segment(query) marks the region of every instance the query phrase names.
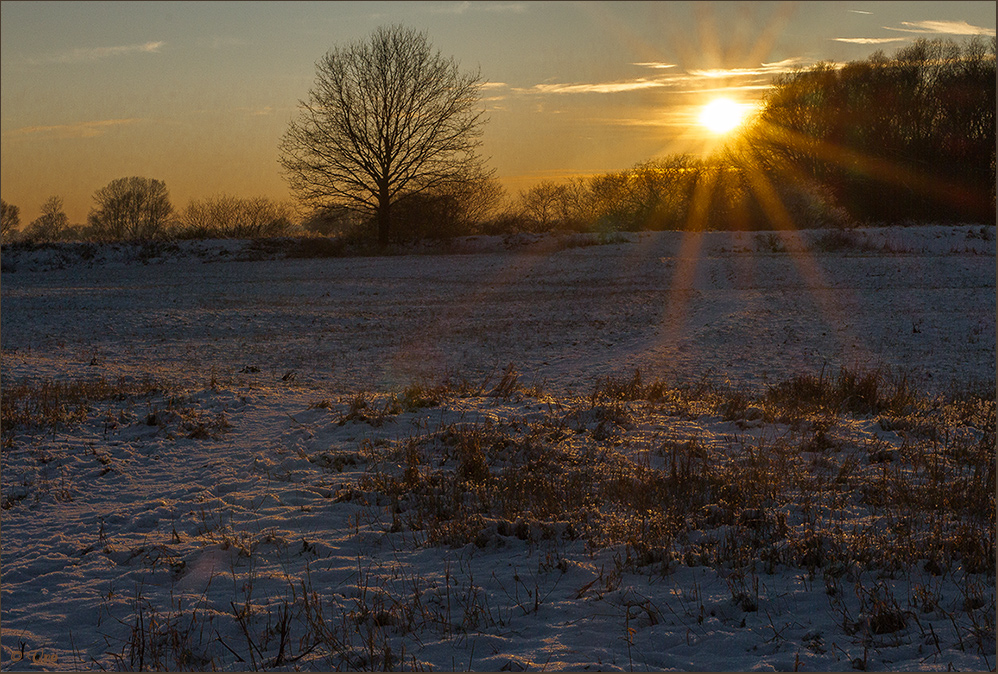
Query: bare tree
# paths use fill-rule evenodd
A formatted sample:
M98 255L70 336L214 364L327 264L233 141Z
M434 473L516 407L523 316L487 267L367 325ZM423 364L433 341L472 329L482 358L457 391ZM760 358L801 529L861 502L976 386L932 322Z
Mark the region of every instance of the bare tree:
M552 229L560 214L562 198L568 190L565 185L548 180L540 183L520 192L519 197L520 207L524 215L533 223L537 231L545 232Z
M520 212L531 224L534 231L545 232L557 229L578 230L585 229L593 224L593 212L594 198L593 185L597 184L599 177L585 181L577 179L562 183L547 180L519 193L518 203Z
M42 205L42 215L30 223L26 232L26 236L30 241L47 242L56 241L62 238L68 231L68 218L63 209L63 199L57 196L52 196Z
M88 216L89 225L98 236L116 240L153 238L163 233L173 212L165 182L141 177L118 178L94 193L95 207Z
M18 229L20 222L19 208L15 205L0 200L0 238L6 240Z
M880 52L841 67L823 64L778 77L767 95L764 108L748 142L757 160L794 181L818 183L855 221L931 221L994 222L996 86L994 40L989 43L976 38L962 45L946 40L917 40L889 58Z
M283 201L275 201L265 197L242 198L223 194L217 196L191 200L178 217L179 234L184 237L199 238L250 238L287 235L294 230L296 215L291 204Z
M378 28L368 41L329 51L316 65L318 75L306 101L300 101L300 116L290 123L280 145L280 161L292 191L308 206L319 209L342 204L376 216L379 244L389 242L392 203L403 196L440 189L448 184L483 174L482 161L477 154L484 118L478 103L482 84L478 74L460 74L457 63L433 51L426 35L400 26Z

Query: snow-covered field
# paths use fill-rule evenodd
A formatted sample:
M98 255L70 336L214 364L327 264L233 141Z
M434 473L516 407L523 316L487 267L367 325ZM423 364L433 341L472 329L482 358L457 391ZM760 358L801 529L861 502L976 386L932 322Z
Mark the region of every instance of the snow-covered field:
M447 254L269 260L246 242L186 242L137 255L121 245L79 253L56 249L3 253L1 330L4 407L0 669L74 668L556 670L987 670L995 668L995 581L962 546L981 531L951 497L936 511L874 495L936 488L939 480L970 493L995 478L961 460L994 439L994 413L924 405L921 413L772 415L763 402L767 389L799 374L880 371L885 383L901 376L929 399L995 388L995 228L937 226L792 233L633 233L608 246L585 240L471 238L455 243ZM59 423L8 427L12 407L59 393L56 410L30 412ZM683 486L713 477L744 477L733 486L673 503ZM923 553L926 540L947 544L900 567L903 544ZM994 546L993 495L990 511L976 513ZM73 385L97 380L111 389L71 393ZM562 510L541 498L557 483Z

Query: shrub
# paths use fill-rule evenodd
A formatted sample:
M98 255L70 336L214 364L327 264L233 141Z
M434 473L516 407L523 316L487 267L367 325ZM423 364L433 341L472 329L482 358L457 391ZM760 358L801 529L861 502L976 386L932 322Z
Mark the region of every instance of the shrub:
M294 209L288 202L279 202L263 197L243 198L226 195L221 195L202 199L192 199L180 214L177 235L186 238L249 238L287 236L296 230Z

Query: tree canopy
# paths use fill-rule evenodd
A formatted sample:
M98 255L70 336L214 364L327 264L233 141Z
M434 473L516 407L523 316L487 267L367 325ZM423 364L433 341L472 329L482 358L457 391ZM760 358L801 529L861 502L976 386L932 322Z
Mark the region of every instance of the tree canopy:
M851 62L840 68L826 63L779 78L767 99L756 133L757 155L766 156L768 166L784 176L803 175L830 187L837 202L858 220L994 220L995 154L995 41L987 45L976 38L961 46L950 41L922 39L888 57L879 52L864 61Z
M100 238L113 239L146 239L156 237L164 231L173 212L165 182L158 180L140 177L128 177L114 180L94 193L95 207L87 217L93 232Z
M42 214L28 225L25 235L29 240L38 241L56 241L64 236L68 228L68 217L64 211L63 198L56 196L51 196L42 206Z
M0 200L0 237L5 240L14 233L18 228L20 224L20 214L19 209L16 205L10 204L5 201Z
M294 195L312 208L349 207L377 217L379 242L387 244L390 232L392 204L404 197L434 191L453 192L449 186L489 176L477 152L485 118L479 104L481 82L478 73L462 74L456 62L433 51L426 34L399 26L378 28L368 40L332 49L316 65L317 75L307 100L300 101L300 115L290 123L280 145L280 162Z

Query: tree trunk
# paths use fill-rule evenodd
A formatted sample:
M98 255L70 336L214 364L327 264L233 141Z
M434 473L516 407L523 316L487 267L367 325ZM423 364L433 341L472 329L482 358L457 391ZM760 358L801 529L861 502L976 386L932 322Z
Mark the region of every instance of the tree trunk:
M390 198L388 192L387 186L382 186L379 191L379 197L377 211L378 241L379 246L383 247L387 246L389 242L390 226Z

